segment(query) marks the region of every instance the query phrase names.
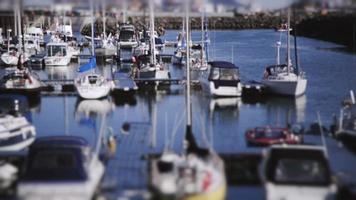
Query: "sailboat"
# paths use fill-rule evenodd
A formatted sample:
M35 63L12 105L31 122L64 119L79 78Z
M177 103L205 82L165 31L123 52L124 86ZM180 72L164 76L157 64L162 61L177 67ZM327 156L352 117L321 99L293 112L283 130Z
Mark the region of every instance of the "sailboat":
M224 169L224 164L222 160L212 148L206 149L200 148L196 142L192 132L191 108L190 93L190 70L187 70L187 80L186 89L187 93L186 98L187 120L185 138L187 146L184 154L180 155L170 151L166 151L158 158L152 159L151 166L150 183L156 199L161 199L167 198L180 199L211 199L220 200L225 199L226 189L226 181ZM189 16L188 12L189 6L188 0L186 3L186 17L187 31L189 26ZM187 56L189 61L189 47L187 47ZM190 62L187 63L187 69L189 69ZM187 38L189 38L188 33L187 34Z
M14 15L17 20L15 23L16 29L18 30L17 35L18 39L18 43L17 48L10 48L10 34L11 30L8 30L8 42L7 47L8 45L8 51L2 54L1 57L2 62L6 65L11 65L13 66L18 64L20 55L23 54L23 58L24 59L20 60L21 64L22 64L28 61L29 56L26 52L22 52L22 37L23 39L21 24L21 17L20 2L16 0L14 7Z
M307 84L307 80L305 76L305 73L300 70L298 64L297 52L296 41L296 36L294 36L296 57L296 68L292 67L290 52L290 31L286 31L287 33L287 64L279 64L279 61L277 61L277 64L272 66L268 66L265 71L263 76L262 83L267 86L270 92L277 94L289 96L300 96L304 94L306 89ZM287 30L291 29L290 28L290 8L288 11L288 17ZM278 51L277 58L279 54L279 49ZM276 48L279 48L278 44Z
M80 97L86 99L99 99L108 96L110 92L114 86L114 82L107 80L103 75L93 72L96 67L96 62L94 46L94 6L92 1L91 3L91 30L92 38L91 36L92 43L91 47L92 52L92 56L87 64L84 65L79 68L79 72L82 73L74 80L74 85ZM92 71L88 73L87 71Z
M154 17L153 2L150 1L149 5L150 9L150 61L151 62L140 65L140 69L138 75L139 78L146 78L165 79L169 79L170 75L169 76L169 71L163 63L157 62L157 51L155 45L155 38L154 29L155 31Z

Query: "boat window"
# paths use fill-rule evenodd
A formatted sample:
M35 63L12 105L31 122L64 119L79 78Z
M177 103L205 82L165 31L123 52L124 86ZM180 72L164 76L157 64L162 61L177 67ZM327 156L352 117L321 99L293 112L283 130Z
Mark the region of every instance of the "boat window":
M69 150L51 150L34 152L30 155L29 164L28 163L25 179L30 180L82 180L86 179L86 177L81 162L80 153L76 150Z
M238 69L224 68L212 68L212 70L210 78L214 80L239 80L239 74Z
M90 76L88 77L89 81L90 84L95 84L97 82L98 78L97 76Z
M316 185L323 184L328 182L327 170L324 164L318 160L302 159L285 158L278 161L275 168L274 175L274 182L279 183L311 184Z
M127 41L133 38L134 34L134 32L130 31L120 31L119 40L122 41Z
M60 46L52 45L54 46L49 46L47 52L48 56L66 56L67 53L66 50L65 46Z

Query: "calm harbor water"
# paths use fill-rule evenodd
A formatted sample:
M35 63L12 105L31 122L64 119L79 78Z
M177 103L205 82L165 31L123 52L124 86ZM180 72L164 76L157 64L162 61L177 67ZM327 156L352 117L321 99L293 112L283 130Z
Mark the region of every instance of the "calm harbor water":
M150 88L138 91L133 98L118 97L101 100L82 100L72 95L43 95L40 101L34 104L30 111L32 120L37 130L37 137L56 135L78 135L84 137L95 146L101 122L108 125L108 132L115 134L117 141L117 150L114 156L107 162L106 173L102 186L102 195L110 199L141 199L146 195L148 180L148 163L146 158L151 154L160 153L166 147L182 153L185 118L185 90L183 85L172 85L156 89ZM356 55L337 50L341 47L335 44L306 38L298 38L298 45L300 65L308 77L308 86L306 94L298 98L271 97L264 101L256 103L248 103L239 98L212 99L198 89L192 89L193 117L193 130L198 141L201 146L211 145L217 152L225 154L252 153L261 152L262 148L248 148L243 137L246 129L270 124L284 126L287 122L303 124L307 126L317 120L316 113L320 112L323 123L327 126L332 122L332 114L338 114L341 102L347 96L350 89L356 90ZM240 72L244 81L253 80L259 81L262 77L265 66L275 64L276 58L275 42L279 39L280 35L272 30L243 30L241 31L210 31L210 58L214 60L222 60L231 61L240 67ZM348 152L332 139L327 139L330 156L330 160L335 172L356 181L356 173L352 170L356 165L356 156ZM231 185L228 189L227 199L263 199L263 189L259 186ZM69 67L48 68L44 70L36 70L40 75L42 79L73 79L78 64L73 64ZM177 67L170 66L172 77L183 78L183 70ZM167 31L165 39L174 41L178 31ZM319 144L321 139L317 136L308 136L306 142ZM132 127L128 133L120 129L126 121ZM100 67L106 74L110 74L110 65ZM199 40L200 32L193 32L193 40ZM280 57L284 60L285 44Z

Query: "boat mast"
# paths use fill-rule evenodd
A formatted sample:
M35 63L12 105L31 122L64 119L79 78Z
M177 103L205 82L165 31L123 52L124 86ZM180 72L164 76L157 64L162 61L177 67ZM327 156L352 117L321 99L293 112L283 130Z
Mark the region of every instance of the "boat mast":
M192 132L192 128L191 109L190 82L190 45L189 22L189 0L185 0L185 12L186 34L186 42L187 40L186 49L186 77L187 81L186 86L187 93L186 98L187 121L186 128L186 134L190 133Z
M17 28L18 30L17 25L17 7L15 2L14 9L14 36L17 36L18 35L18 31Z
M124 0L123 3L123 24L127 23L126 22L127 8L127 0ZM148 0L150 1L152 0Z
M154 31L155 27L154 22L153 0L149 0L150 17L150 32L151 54L150 63L154 65L156 65L155 48L155 44Z
M92 45L90 46L92 46L91 51L93 57L94 55L94 50L95 52L94 47L94 0L90 0L90 5L91 21L91 41Z
M18 26L17 24L18 30L19 46L19 52L22 52L22 36L21 19L20 4L20 0L17 0L16 3L16 10L17 20Z
M296 24L296 16L295 9L293 9L293 17L294 33L294 44L295 56L296 72L298 76L299 74L299 65L298 58L297 43L297 39Z
M103 22L103 36L105 40L106 38L106 0L103 0L102 3L102 8Z
M288 14L287 29L287 73L289 76L291 66L290 59L290 8L288 8Z
M205 6L205 0L203 0L201 14L201 66L203 66L203 62L204 63L203 61L204 57L203 53L204 51L204 22Z

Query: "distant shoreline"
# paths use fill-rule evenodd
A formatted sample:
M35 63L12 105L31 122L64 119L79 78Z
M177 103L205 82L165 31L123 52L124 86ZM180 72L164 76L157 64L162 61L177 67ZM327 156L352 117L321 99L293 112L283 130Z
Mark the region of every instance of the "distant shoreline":
M356 13L328 13L326 16L319 13L311 14L307 14L303 13L296 16L295 18L297 35L337 43L346 46L348 51L356 52ZM252 15L243 15L237 14L233 17L208 17L208 24L209 30L232 30L255 29L274 29L280 25L283 19L278 15L266 13L259 13ZM163 27L167 30L180 30L182 25L182 17L156 17L155 22L157 27ZM148 23L141 17L131 17L129 20L138 28L142 28L144 24ZM198 16L191 18L191 26L193 30L201 30L201 20ZM88 26L87 26L82 29L82 34L89 34L90 30ZM102 31L102 26L99 22L95 27L97 28L96 33ZM115 28L109 26L106 30L115 30Z

